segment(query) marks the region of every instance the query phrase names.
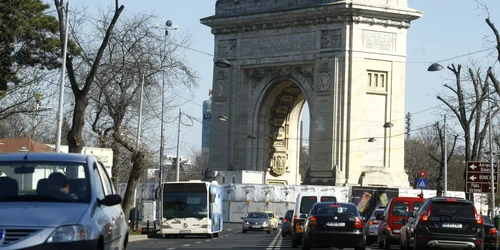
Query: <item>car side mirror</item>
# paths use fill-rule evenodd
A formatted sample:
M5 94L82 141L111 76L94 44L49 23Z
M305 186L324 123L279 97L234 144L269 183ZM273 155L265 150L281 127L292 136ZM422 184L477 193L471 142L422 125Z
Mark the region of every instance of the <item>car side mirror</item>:
M99 206L103 205L108 206L112 206L120 204L122 201L122 199L120 195L116 194L111 194L113 195L108 195L106 196L102 199L97 199L97 203Z

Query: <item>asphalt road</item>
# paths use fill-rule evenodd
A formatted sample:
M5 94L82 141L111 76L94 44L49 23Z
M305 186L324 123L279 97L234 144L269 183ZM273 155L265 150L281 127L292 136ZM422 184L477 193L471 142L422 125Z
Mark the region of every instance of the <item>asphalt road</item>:
M267 250L288 249L292 249L291 244L291 237L282 238L280 230L274 231L270 234L263 232L255 232L241 233L241 224L224 224L224 229L218 238L209 239L205 237L186 236L185 238L152 238L131 242L129 244L127 249L132 250L161 249L167 250L198 249L230 249L251 250L260 249ZM378 249L374 246L371 246L366 249ZM394 245L390 249L398 249L398 246ZM301 249L300 247L295 249Z

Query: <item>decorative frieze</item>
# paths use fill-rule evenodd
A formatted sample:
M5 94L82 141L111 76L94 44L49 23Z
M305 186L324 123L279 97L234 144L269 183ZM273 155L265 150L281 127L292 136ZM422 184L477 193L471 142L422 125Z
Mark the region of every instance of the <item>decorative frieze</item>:
M321 49L339 49L341 48L342 30L340 29L336 29L332 30L322 30L321 33Z
M264 56L268 57L290 53L302 53L316 49L316 37L314 32L308 32L306 33L300 33L288 34L280 36L270 36L246 38L241 40L241 57L260 57Z
M236 54L236 48L237 40L235 39L231 39L227 40L222 40L218 41L218 57L220 58L224 58L228 59L235 58Z

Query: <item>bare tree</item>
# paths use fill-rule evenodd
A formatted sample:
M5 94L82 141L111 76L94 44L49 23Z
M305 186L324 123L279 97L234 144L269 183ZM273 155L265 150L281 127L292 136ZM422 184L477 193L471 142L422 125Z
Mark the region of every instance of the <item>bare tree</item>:
M114 13L106 28L106 32L98 49L97 52L85 51L84 47L77 43L83 52L80 58L88 67L75 67L75 60L74 56L71 52L67 53L66 62L65 66L67 70L69 81L74 98L73 117L71 127L71 129L67 135L69 152L80 153L84 145L83 140L83 131L85 112L88 105L88 94L94 81L100 65L105 50L111 38L114 27L116 24L120 15L124 9L123 5L119 6L118 0L115 0L115 8ZM55 7L56 7L59 25L59 30L61 45L63 47L64 40L66 34L64 8L64 0L54 0ZM77 71L81 69L88 69L88 71L85 75L82 79L79 79Z

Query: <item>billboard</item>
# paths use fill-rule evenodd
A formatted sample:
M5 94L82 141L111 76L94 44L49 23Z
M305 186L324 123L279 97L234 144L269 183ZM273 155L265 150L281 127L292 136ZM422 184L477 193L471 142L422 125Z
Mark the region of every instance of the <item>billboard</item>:
M358 210L362 216L368 218L372 213L378 206L386 206L391 199L399 196L399 189L395 188L368 187L367 187L353 186L351 190L351 202L357 206Z

